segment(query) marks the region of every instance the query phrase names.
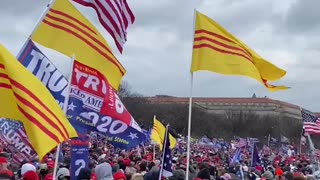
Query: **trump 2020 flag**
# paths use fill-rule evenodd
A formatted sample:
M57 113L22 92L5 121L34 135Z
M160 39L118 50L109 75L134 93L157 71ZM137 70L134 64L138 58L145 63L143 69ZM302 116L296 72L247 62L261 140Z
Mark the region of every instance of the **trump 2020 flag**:
M74 62L74 63L69 104L67 115L69 116L71 122L75 128L81 127L91 131L98 132L106 136L108 141L116 148L125 149L130 149L135 147L146 140L146 135L144 134L139 126L124 106L115 92L108 82L100 72L77 61Z
M159 180L162 178L160 177L169 177L173 175L172 170L172 156L170 146L170 142L168 128L169 130L169 125L167 125L166 128L165 138L164 145L163 144L164 149L162 158L162 162L161 167Z
M0 118L0 143L9 150L12 155L12 160L14 164L19 166L22 162L23 160L32 161L36 159L37 155L31 145L28 139L24 129L22 123L18 121L6 119L4 118Z
M67 90L68 81L63 75L55 66L39 49L30 39L23 48L22 52L21 53L17 58L24 67L25 67L41 81L46 87L50 92L52 95L56 100L62 109L65 98L68 93L68 88Z
M38 155L40 160L49 152L59 144L64 141L77 136L76 132L67 119L65 115L45 86L31 73L22 65L18 61L6 48L1 45L0 46L0 117L17 120L23 124L31 145Z

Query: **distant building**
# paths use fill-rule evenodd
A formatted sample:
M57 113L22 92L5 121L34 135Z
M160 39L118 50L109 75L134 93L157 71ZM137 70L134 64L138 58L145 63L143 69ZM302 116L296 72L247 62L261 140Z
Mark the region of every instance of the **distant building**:
M303 119L301 117L300 107L296 105L278 100L274 100L266 97L260 98L262 97L257 97L254 93L251 98L225 98L193 97L193 106L196 106L202 108L209 113L222 114L227 112L231 110L237 110L250 111L255 113L259 115L280 115L299 120ZM189 98L184 97L179 97L165 96L161 96L149 97L147 99L150 103L157 104L189 104Z

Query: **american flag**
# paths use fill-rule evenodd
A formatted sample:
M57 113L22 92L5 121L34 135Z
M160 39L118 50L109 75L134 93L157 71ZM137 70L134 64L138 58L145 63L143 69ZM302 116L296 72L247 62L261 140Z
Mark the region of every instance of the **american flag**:
M247 144L247 140L243 138L239 137L235 137L235 142L234 146L237 148L241 148L246 146Z
M122 53L124 44L127 40L127 32L128 26L129 24L133 24L135 20L135 17L130 8L126 0L72 0L84 6L90 7L94 9L95 9L96 12L98 16L98 18L101 24L110 34L112 36L119 51Z
M305 133L311 134L320 135L320 121L319 117L316 116L303 110L301 111L303 122L303 127L305 131Z
M165 137L165 141L163 146L164 148L161 167L160 174L159 180L162 177L169 177L173 175L172 170L172 156L170 146L169 134L168 129L169 129L169 125L167 125L166 130Z
M273 137L269 136L269 144L278 144L279 142L279 140Z

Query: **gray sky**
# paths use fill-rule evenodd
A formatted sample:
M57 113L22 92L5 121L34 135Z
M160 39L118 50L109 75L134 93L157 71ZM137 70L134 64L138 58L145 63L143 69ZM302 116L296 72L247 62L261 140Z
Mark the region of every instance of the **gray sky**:
M219 23L229 31L248 45L266 59L287 71L285 78L277 84L291 86L291 90L274 93L269 93L262 85L251 79L233 76L224 76L212 73L200 72L194 75L194 96L223 97L250 97L254 92L259 96L267 96L271 98L286 101L314 111L320 111L319 99L320 79L319 73L320 69L320 35L320 21L318 17L320 8L320 1L312 0L186 0L127 0L137 18L135 24L129 28L128 41L125 46L123 55L119 55L110 36L101 27L93 10L79 6L77 8L98 27L113 49L115 54L127 70L124 80L130 83L134 90L145 95L165 94L176 96L189 96L190 82L190 76L189 72L191 60L191 54L193 31L193 8L196 8ZM4 44L12 53L17 54L38 20L49 0L1 0L0 13L0 43ZM66 65L61 63L65 57L47 49L43 49L49 58L55 62L62 71L66 71Z

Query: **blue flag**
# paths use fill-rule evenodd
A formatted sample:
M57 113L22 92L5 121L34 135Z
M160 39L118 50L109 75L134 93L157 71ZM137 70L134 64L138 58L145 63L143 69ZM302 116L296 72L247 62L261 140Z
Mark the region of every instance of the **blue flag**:
M56 100L62 109L65 98L66 97L68 93L68 88L67 90L68 81L63 75L55 66L39 49L30 39L29 42L25 45L23 50L19 56L17 58L21 63L24 66L38 78L47 88Z
M83 134L90 131L97 132L106 136L107 140L116 148L125 149L130 149L135 147L146 140L146 136L136 122L124 107L119 98L115 98L115 95L111 96L109 92L110 90L107 82L99 76L95 76L94 74L102 74L95 70L87 72L85 71L91 68L82 66L82 67L87 69L78 69L82 64L75 62L73 76L74 80L71 88L68 106L67 116L71 123L78 133ZM47 57L39 50L34 43L30 40L25 46L22 52L17 59L45 85L62 108L66 97L69 93L67 87L69 82ZM113 97L112 101L105 101ZM106 110L102 114L101 110ZM78 85L82 85L81 89Z
M241 151L242 148L237 148L235 151L235 152L231 160L230 159L230 164L239 163L241 159L241 153L242 149Z
M71 145L71 157L70 172L71 180L77 180L77 178L81 169L84 168L88 168L89 166L89 137L85 134L79 134L78 133L79 137L70 141Z
M259 158L259 153L256 145L254 143L253 147L252 160L252 165L251 163L252 167L254 167L259 164L261 163L260 156Z
M146 141L146 135L130 114L125 108L121 101L112 88L104 78L101 73L76 61L74 63L73 75L71 82L71 89L67 114L71 122L76 128L80 127L90 131L95 131L106 136L106 139L116 148L129 150L136 147L141 143Z
M165 138L164 145L163 144L164 149L162 159L162 161L161 168L160 173L161 171L160 176L167 177L169 177L173 175L172 170L172 155L170 147L170 142L168 128L169 130L169 125L167 125L166 128Z

